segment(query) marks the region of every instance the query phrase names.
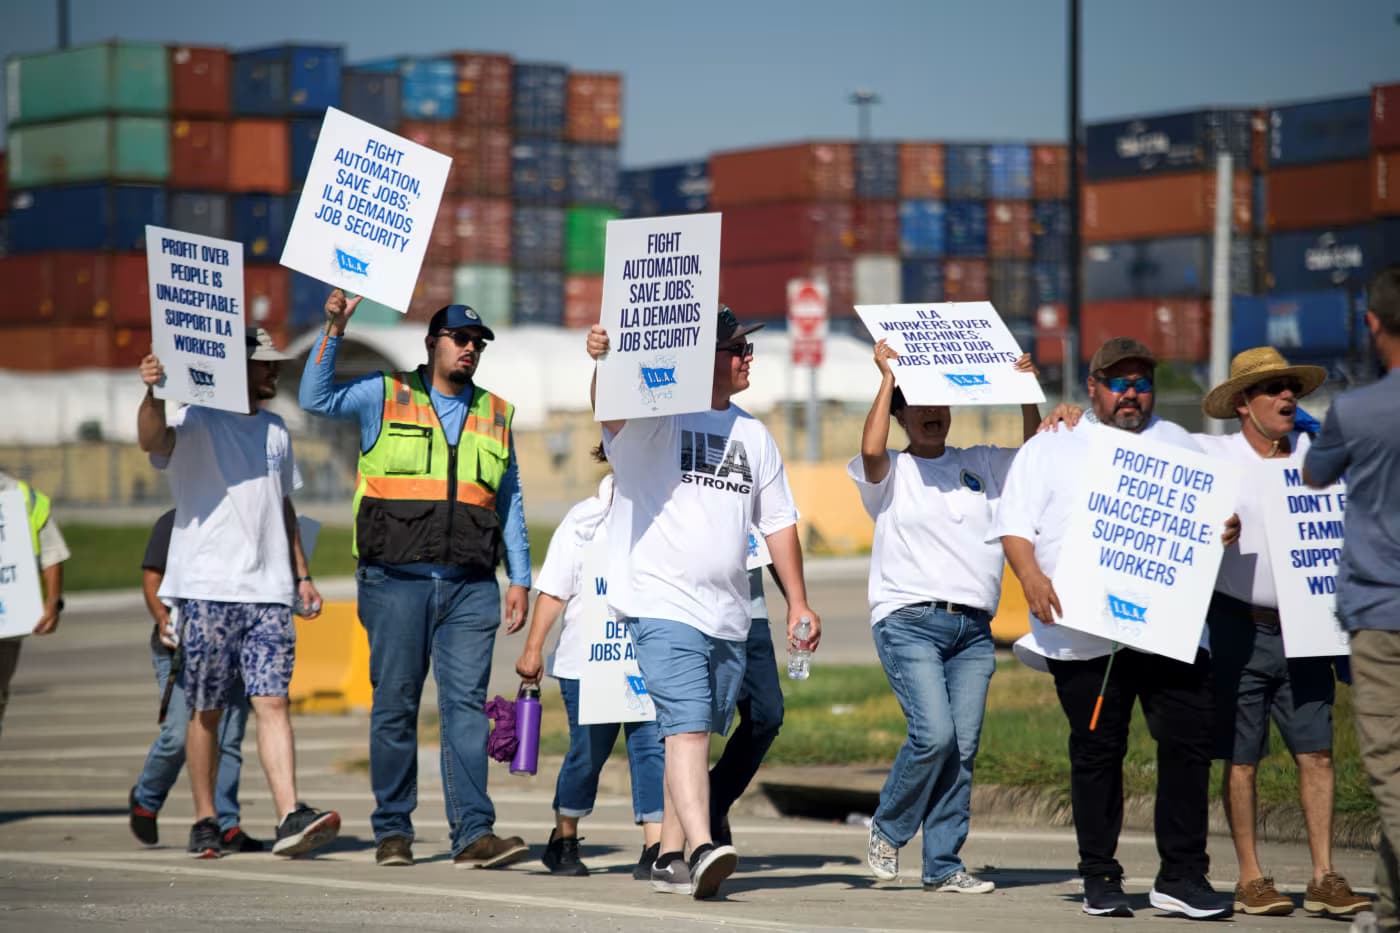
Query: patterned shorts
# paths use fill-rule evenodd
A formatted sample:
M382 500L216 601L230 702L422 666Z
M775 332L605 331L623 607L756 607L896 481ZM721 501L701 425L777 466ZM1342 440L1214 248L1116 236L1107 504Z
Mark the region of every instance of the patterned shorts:
M278 604L249 604L184 599L180 604L181 637L183 641L184 659L181 677L189 710L222 709L240 700L238 692L245 690L247 696L287 697L295 657L295 630L291 608Z

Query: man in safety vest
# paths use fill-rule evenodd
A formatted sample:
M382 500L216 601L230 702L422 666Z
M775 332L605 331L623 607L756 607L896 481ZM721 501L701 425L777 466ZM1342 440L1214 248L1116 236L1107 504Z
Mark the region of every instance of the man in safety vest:
M70 552L56 522L52 519L50 500L45 494L0 470L0 493L18 489L26 502L29 537L40 568L44 602L43 614L33 629L35 635L48 635L56 630L64 603L62 597L62 562L69 558ZM2 724L8 700L10 683L16 668L23 636L0 639L0 724Z
M375 373L341 385L333 382L336 354L348 321L360 300L334 289L325 305L328 324L323 353L310 355L300 387L300 404L310 413L359 422L361 436L354 536L359 617L369 636L372 698L369 771L377 805L372 818L378 866L412 865L413 814L417 801L417 718L430 658L437 682L441 721L442 775L454 861L458 867L497 868L523 859L529 850L519 837L501 838L493 833L495 812L487 792L487 720L483 710L496 632L502 621L496 568L504 556L510 579L504 610L513 632L525 620L531 577L528 539L511 431L514 406L474 384L475 371L493 333L473 308L455 303L434 313L425 336L427 363L410 372Z

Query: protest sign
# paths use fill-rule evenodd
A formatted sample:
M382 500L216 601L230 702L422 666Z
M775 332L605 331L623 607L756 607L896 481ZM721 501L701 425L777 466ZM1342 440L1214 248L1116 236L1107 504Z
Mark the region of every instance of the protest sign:
M689 413L710 408L714 369L720 241L720 213L705 214L613 221L607 223L601 323L610 336L610 352L598 361L595 412L599 421Z
M1035 375L1016 372L1013 365L1023 351L990 302L933 304L857 305L855 310L875 340L885 339L900 356L894 363L894 373L909 405L971 405L1038 404L1046 401Z
M451 158L335 109L328 108L280 261L282 265L400 311L408 310L451 166Z
M1290 462L1261 462L1258 473L1250 479L1266 492L1265 520L1270 560L1278 602L1285 655L1289 657L1349 655L1349 638L1335 615L1336 577L1343 547L1346 487L1343 481L1318 491L1305 487L1297 459Z
M764 568L773 562L765 537L755 528L752 528L748 536L746 569L751 570Z
M1116 641L1123 645L1190 663L1195 657L1223 551L1220 539L1225 523L1233 513L1240 481L1240 467L1193 450L1154 442L1127 431L1081 422L1075 431L1090 431L1088 454L1071 522L1063 542L1052 584L1064 610L1058 624Z
M244 313L243 244L149 225L146 229L148 280L151 305L152 351L165 367L166 380L153 391L157 398L241 413L249 413Z
M0 637L12 637L30 634L43 615L43 601L25 494L17 488L0 493Z
M601 528L585 549L582 570L583 585L573 598L583 602L578 624L585 626L586 657L580 679L578 722L582 724L592 724L647 721L655 718L655 709L638 666L627 623L615 618L607 603L607 535Z

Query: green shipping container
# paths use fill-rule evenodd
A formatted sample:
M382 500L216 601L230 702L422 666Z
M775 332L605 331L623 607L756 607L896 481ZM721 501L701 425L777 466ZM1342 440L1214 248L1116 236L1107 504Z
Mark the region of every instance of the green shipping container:
M30 187L99 180L163 183L169 176L169 121L163 118L137 117L97 117L12 129L9 138L8 176L11 187Z
M567 274L595 275L603 273L607 222L618 218L621 214L615 209L596 207L571 207L566 213L565 248L565 270Z
M470 305L481 315L483 322L494 330L509 327L511 319L512 285L511 270L504 266L473 264L463 264L454 269L454 302Z
M167 49L162 44L111 42L60 51L12 58L7 64L7 117L11 126L95 114L164 114L170 110L170 69Z

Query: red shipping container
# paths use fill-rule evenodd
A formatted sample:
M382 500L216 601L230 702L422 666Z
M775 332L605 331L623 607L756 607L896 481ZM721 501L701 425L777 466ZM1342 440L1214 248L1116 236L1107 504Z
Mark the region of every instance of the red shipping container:
M288 125L281 120L240 119L229 122L228 141L229 161L228 190L236 192L287 193L290 188L290 166Z
M1066 146L1057 144L1040 144L1032 147L1032 194L1036 200L1062 200L1068 198L1069 179L1068 151Z
M0 216L2 216L7 212L9 207L8 192L8 178L7 155L4 150L0 150Z
M1400 215L1400 152L1377 152L1372 155L1370 162L1370 201L1372 212L1377 216L1393 216Z
M1257 172L1267 172L1269 165L1268 155L1270 128L1268 108L1253 111L1251 118L1251 154L1250 165L1251 169Z
M427 323L436 311L454 302L454 266L449 264L425 264L421 268L408 311L404 320Z
M1125 336L1138 340L1153 350L1159 360L1196 363L1208 359L1211 318L1209 302L1198 299L1148 300L1089 302L1084 304L1081 311L1080 334L1081 358L1087 362L1108 339Z
M290 301L290 270L279 265L262 263L244 263L245 325L256 325L275 333L280 332L288 322Z
M511 259L512 237L512 205L509 200L465 197L456 200L454 215L456 251L454 262L464 264L487 264L508 265Z
M403 120L399 126L397 133L419 144L444 155L453 156L456 143L453 123L448 122L423 120Z
M44 327L9 327L0 329L0 369L11 369L27 371L50 371L95 368L110 368L112 364L112 329L108 324L95 325Z
M170 49L171 114L175 116L190 116L227 117L230 112L230 88L231 60L230 53L226 49L177 46Z
M942 143L911 143L900 144L899 151L899 175L900 197L904 199L943 199L945 187L945 150Z
M131 253L127 254L98 254L95 294L92 316L97 319L106 318L119 328L143 328L149 331L151 322L147 258L144 254Z
M456 123L465 126L509 126L511 122L512 92L512 59L508 56L461 52L453 55L457 68Z
M783 259L816 259L839 258L849 255L854 242L854 206L849 202L789 202L750 204L728 208L724 213L724 235L721 240L721 262L753 262Z
M568 76L566 107L566 138L571 142L613 144L620 141L622 76L614 73L571 72Z
M1346 226L1368 222L1372 213L1371 201L1372 187L1370 162L1363 159L1309 165L1273 168L1266 176L1266 229L1270 231L1294 230L1330 226Z
M141 361L152 349L152 335L150 327L126 327L118 326L113 328L109 364L110 368L123 369L128 368L135 369L139 367ZM285 347L285 343L278 346Z
M1083 238L1087 242L1097 242L1211 234L1214 227L1216 181L1214 171L1166 175L1086 184L1082 199ZM1252 187L1249 172L1236 172L1233 179L1233 224L1236 232L1249 233L1252 225Z
M51 274L49 298L55 323L86 326L106 322L110 308L105 301L99 303L99 293L106 291L106 267L104 254L91 252L60 252L47 254L53 265Z
M1032 207L1028 201L991 201L988 206L988 256L996 258L1015 258L1028 259L1032 257Z
M1371 92L1371 116L1370 137L1373 150L1387 150L1400 149L1400 83L1386 85L1374 86Z
M177 188L223 190L230 180L229 130L227 122L214 120L180 120L172 120L170 127L170 169L169 186Z
M828 311L830 318L854 318L854 290L853 267L851 260L812 261L789 259L781 261L720 265L720 300L732 308L740 319L782 320L787 318L787 282L795 278L820 277L826 280L829 288Z
M1067 306L1060 304L1047 304L1037 309L1035 331L1035 344L1032 352L1035 360L1041 366L1062 364L1065 358L1064 351L1064 338L1069 330Z
M452 133L452 142L447 152L454 158L446 190L463 194L507 198L511 195L512 168L511 161L511 131L503 127L468 127L455 127Z
M785 201L850 200L854 192L854 151L851 143L803 143L792 145L721 153L711 156L709 166L712 187L710 197L711 207L727 207L744 204Z
M864 254L898 254L900 250L900 228L899 205L893 201L857 201L854 206L854 251Z
M54 310L51 298L52 261L49 254L23 254L0 258L0 319L0 326L17 327L52 322Z
M600 320L603 292L603 276L570 275L565 278L564 314L563 323L566 328L589 328Z
M451 195L445 195L442 199L429 237L424 259L425 263L440 264L450 264L455 262L457 254L456 227L456 209L459 199Z
M990 298L989 266L987 260L973 259L957 259L944 262L944 290L945 300L950 302L969 301L984 301Z

